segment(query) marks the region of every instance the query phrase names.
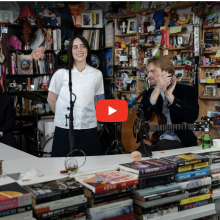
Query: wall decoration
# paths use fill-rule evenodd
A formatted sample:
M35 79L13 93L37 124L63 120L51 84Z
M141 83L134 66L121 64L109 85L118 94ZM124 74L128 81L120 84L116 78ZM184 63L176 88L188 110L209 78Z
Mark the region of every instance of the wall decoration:
M90 10L91 13L93 13L94 17L93 15L93 26L97 28L103 28L103 11L101 10ZM96 15L94 15L95 12Z
M13 15L12 11L4 10L0 10L0 21L9 22L11 22L12 24L13 20Z
M137 27L136 18L132 18L134 19L128 19L127 32L128 33L136 33L137 31Z
M82 13L81 16L81 20L82 18L81 23L82 27L93 27L92 20L92 13Z

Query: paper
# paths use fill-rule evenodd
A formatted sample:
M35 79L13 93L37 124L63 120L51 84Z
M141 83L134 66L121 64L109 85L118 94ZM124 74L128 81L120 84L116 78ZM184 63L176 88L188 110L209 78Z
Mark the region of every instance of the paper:
M220 50L218 50L215 56L216 57L220 57Z
M187 31L190 32L193 30L193 26L191 25L192 26L187 26Z
M176 27L171 27L170 29L170 33L176 33L181 32L182 28L182 26L174 26Z
M163 56L168 55L168 50L164 50Z

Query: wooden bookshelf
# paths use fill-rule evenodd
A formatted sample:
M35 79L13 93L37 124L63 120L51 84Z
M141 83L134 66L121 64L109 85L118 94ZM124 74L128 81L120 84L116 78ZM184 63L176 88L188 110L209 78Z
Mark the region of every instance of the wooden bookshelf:
M200 96L199 98L201 99L210 100L220 100L220 97L204 97Z
M213 54L217 53L217 51L204 51L204 54Z
M136 33L127 33L129 34L125 34L115 35L115 37L123 37L136 36L138 34Z
M191 48L193 47L190 46L186 47L181 47L171 48L167 48L167 50L186 50Z
M206 66L199 66L199 68L211 68L214 67L212 68L217 67L215 68L219 67L220 67L220 65L208 65Z

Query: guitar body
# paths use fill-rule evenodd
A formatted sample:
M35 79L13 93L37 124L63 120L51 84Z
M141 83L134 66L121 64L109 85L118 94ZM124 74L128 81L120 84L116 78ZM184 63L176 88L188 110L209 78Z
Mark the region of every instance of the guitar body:
M137 138L134 138L133 131L133 127L135 120L137 117L135 108L133 108L128 111L128 120L122 123L121 134L121 141L125 150L129 152L135 151L140 145L140 142L136 144ZM148 121L146 122L149 123L151 125L156 125L158 124L157 115L154 113L153 112L151 119ZM149 138L151 139L154 132L149 132ZM144 140L144 142L150 145L151 145L151 142ZM152 138L155 139L156 137L156 136Z

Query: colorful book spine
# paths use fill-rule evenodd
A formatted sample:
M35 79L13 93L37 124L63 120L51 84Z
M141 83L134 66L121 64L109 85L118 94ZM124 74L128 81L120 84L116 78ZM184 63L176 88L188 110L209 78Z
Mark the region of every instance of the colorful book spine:
M147 196L141 197L134 194L132 194L132 197L141 201L144 202L150 201L162 198L176 195L181 194L185 193L184 192L183 190L174 190L166 192L159 194L161 193L155 194L154 194Z
M16 208L29 205L32 204L31 195L31 193L28 193L17 197L9 198L1 200L0 201L0 211L4 211L10 209Z
M220 180L220 174L218 173L219 174L214 174L210 177L212 177L212 181Z
M209 176L204 176L202 177L201 177L190 179L192 182L192 180L196 180L206 178ZM177 183L189 182L188 181L190 180L185 180L181 181L177 181Z
M53 72L52 59L52 55L53 54L49 53L49 73L52 74Z
M117 183L113 184L109 184L101 186L95 187L94 192L96 193L108 190L120 188L128 186L137 185L138 185L139 181L138 179L136 180L132 180L124 182Z
M117 202L118 202L122 201L127 200L132 198L129 196L127 196L122 198L116 199L109 201L104 202L95 204L90 204L90 206L91 208L105 205L110 204Z
M205 195L201 195L188 198L181 200L180 201L180 205L183 205L195 202L204 200L209 199L210 199L210 194L203 194Z
M125 214L113 217L107 218L104 220L135 220L135 213L134 212L130 212L130 213Z
M195 180L191 180L184 182L178 184L180 184L182 189L190 189L202 186L211 184L211 177L206 177L208 178L204 178Z
M134 205L133 204L133 200L131 199L127 200L126 200L119 202L105 205L92 208L88 208L87 211L88 214L91 215L96 213L105 212L109 210L116 210L114 209L125 207Z
M15 63L14 57L15 56L11 55L11 66L12 70L11 68L12 71L12 75L15 75L15 65L14 61Z
M202 169L189 172L181 173L176 174L176 181L181 181L195 178L199 177L208 176L210 175L210 169L208 168L204 168Z
M128 205L130 206L121 207L110 210L105 211L98 213L90 214L89 217L90 220L101 220L105 219L109 217L115 217L122 214L122 213L125 214L132 212L133 212L133 207L132 205Z
M18 207L16 208L12 208L4 211L0 211L0 217L2 217L11 215L20 213L32 210L32 206L30 203L30 205Z
M210 174L212 174L210 175L220 173L220 168L216 169L214 169L210 170Z
M29 210L29 211L18 213L14 215L7 216L1 217L1 220L25 220L32 219L33 215L33 214L32 210Z
M201 163L193 164L179 167L177 168L177 172L182 172L189 171L194 169L194 170L196 169L200 169L206 167L208 167L209 166L209 162L203 162Z
M179 207L179 211L182 211L187 210L193 208L194 208L205 205L212 203L212 199L206 199L208 200L199 201L184 205L180 205Z

